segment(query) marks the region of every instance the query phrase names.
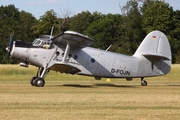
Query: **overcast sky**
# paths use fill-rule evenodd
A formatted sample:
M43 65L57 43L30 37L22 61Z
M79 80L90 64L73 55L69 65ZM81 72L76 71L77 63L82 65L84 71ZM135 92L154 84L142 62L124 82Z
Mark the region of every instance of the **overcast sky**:
M46 11L53 9L55 12L60 14L62 12L60 11L68 10L72 12L74 14L80 13L87 10L91 12L96 12L94 11L100 12L103 14L111 13L113 14L120 13L119 4L120 2L121 6L122 6L126 5L126 1L128 0L0 0L0 4L4 6L7 5L12 4L16 5L14 6L20 10L20 11L23 10L30 13L36 17L38 20L40 16L44 15ZM172 6L174 10L180 10L180 1L178 0L164 0Z

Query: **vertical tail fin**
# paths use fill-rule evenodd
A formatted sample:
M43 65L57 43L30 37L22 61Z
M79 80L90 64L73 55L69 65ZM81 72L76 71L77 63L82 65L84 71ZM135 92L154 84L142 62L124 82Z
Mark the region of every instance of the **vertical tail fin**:
M165 34L160 31L153 31L147 35L142 42L135 53L134 56L142 55L145 56L149 56L156 57L171 61L172 57L171 54L171 50L168 39L167 38Z
M152 32L148 34L142 42L133 56L140 58L143 61L142 55L143 56L149 61L147 64L152 67L149 68L151 68L148 72L149 77L150 76L159 75L163 75L168 74L171 68L172 57L171 54L171 50L169 42L165 34L159 31L152 31ZM142 63L140 63L140 66L143 67Z

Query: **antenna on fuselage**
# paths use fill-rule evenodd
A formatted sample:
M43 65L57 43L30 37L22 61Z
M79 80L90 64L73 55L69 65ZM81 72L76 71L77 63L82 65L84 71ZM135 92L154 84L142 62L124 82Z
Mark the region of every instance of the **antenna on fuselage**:
M54 27L53 25L51 29L50 40L52 37Z

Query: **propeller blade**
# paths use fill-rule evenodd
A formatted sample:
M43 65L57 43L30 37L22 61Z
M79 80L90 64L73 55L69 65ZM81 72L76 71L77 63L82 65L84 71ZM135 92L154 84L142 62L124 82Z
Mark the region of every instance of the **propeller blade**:
M12 49L13 45L13 34L11 34L10 37L8 45L6 49L6 50L8 53L8 59L10 57L10 53Z
M13 35L10 35L10 37L9 46L8 46L10 49L11 51L13 44Z

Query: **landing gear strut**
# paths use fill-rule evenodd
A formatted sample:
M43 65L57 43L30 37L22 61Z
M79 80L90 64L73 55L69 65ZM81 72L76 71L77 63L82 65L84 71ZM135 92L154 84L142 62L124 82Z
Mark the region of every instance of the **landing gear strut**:
M143 86L147 86L147 81L144 80L144 78L141 78L141 85Z
M37 75L30 80L30 84L33 86L39 87L43 87L45 84L45 80L44 79L49 72L51 70L44 68L40 68L40 66L37 72Z

